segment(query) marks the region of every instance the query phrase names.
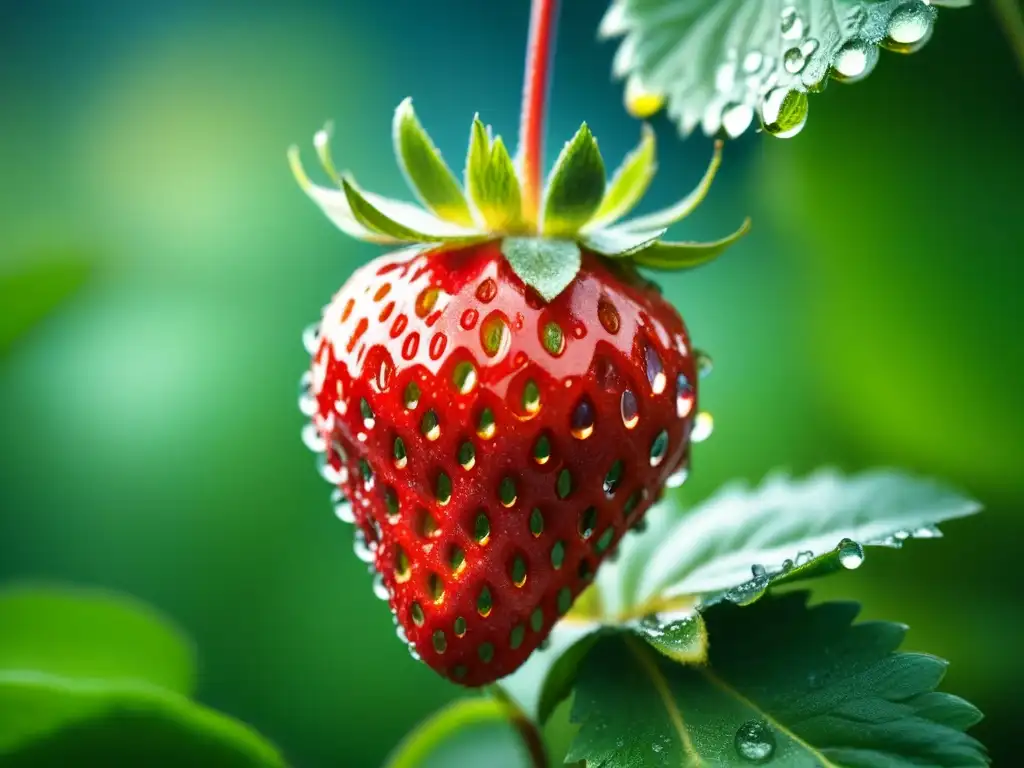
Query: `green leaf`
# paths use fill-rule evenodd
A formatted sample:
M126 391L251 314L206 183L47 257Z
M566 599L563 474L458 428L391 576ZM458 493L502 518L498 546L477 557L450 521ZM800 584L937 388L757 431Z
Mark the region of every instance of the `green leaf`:
M467 202L457 181L415 115L411 98L406 98L396 110L393 126L395 153L410 185L424 205L442 219L466 227L474 227L475 223Z
M624 231L616 232L608 229L590 232L580 237L580 244L585 248L605 256L614 258L629 256L654 244L664 234L665 229L638 232Z
M370 231L398 242L433 242L468 241L477 236L473 231L444 222L414 205L386 198L360 190L349 175L342 178L342 188L353 216L357 222Z
M536 238L505 238L501 244L502 252L513 270L525 284L535 289L545 301L551 301L561 293L573 280L581 267L581 253L579 247L573 241Z
M708 666L676 664L625 632L601 637L583 662L576 687L571 719L581 725L566 761L586 760L589 768L641 765L685 766L770 764L795 768L954 766L961 768L988 765L984 746L962 731L981 718L975 707L955 697L933 692L945 673L946 662L924 654L896 652L907 628L887 622L853 623L859 610L855 603L829 603L808 609L804 592L766 599L751 607L721 606L707 613L708 632L713 638Z
M748 217L739 229L721 240L706 243L686 242L654 242L635 251L632 256L635 263L652 269L667 270L676 270L691 269L713 260L750 231L751 223Z
M52 588L26 585L0 590L0 671L26 671L68 679L144 682L185 695L192 693L195 682L195 660L192 646L180 630L152 609L132 599L95 590Z
M0 272L0 307L4 308L0 316L0 356L6 353L15 341L47 316L72 295L80 289L91 273L90 264L76 258L61 258L57 260L19 265Z
M506 703L491 698L477 698L457 701L443 709L420 725L398 746L385 764L385 768L449 768L453 766L493 766L497 768L530 768L533 764L522 738L512 720L520 715Z
M708 640L705 624L700 614L695 611L684 612L680 618L669 615L651 615L631 625L635 633L645 640L654 648L668 658L678 663L703 663L707 660Z
M227 768L281 768L286 764L278 751L247 726L197 704L176 693L142 683L68 678L35 672L0 671L0 763L6 768L65 768L69 766L145 765L149 768L177 768L188 765Z
M930 38L936 11L923 0L792 0L773 2L762 0L614 0L601 24L602 37L623 37L612 66L616 77L628 78L627 92L666 98L669 113L685 136L700 126L708 136L722 131L735 138L746 131L772 92L820 90L829 77L853 83L869 75L879 58L878 45L904 53L919 49ZM647 115L650 110L638 103L638 110Z
M479 119L475 118L471 135L470 148L467 161L466 182L470 195L488 230L492 232L504 232L514 228L521 220L521 192L513 161L500 137L491 142L488 133Z
M607 616L646 614L702 597L705 604L725 597L742 603L760 595L772 581L781 577L811 576L837 567L856 567L860 563L850 546L900 546L907 538L933 538L941 535L936 524L976 513L980 508L977 502L938 483L890 470L876 470L848 477L826 468L800 481L780 473L769 477L756 490L739 483L729 486L693 509L683 511L667 501L646 515L655 540L631 549L624 547L618 560L599 571L596 582Z
M571 237L581 230L597 211L603 199L606 181L604 165L595 139L585 122L572 139L563 148L547 181L542 219L542 233L552 237Z
M4 766L131 765L162 766L199 765L250 766L281 766L285 764L276 750L247 727L187 700L195 678L192 649L179 631L151 609L126 598L91 590L69 590L24 586L0 591L0 761Z
M542 724L547 722L559 704L570 695L576 679L580 665L600 636L600 631L593 631L579 639L561 653L543 676L537 708L537 719Z
M711 160L703 176L695 188L681 200L665 209L621 223L611 228L612 232L637 232L666 229L691 214L706 196L711 187L722 159L722 142L716 140Z
M641 200L656 172L657 167L655 157L655 133L646 122L642 128L642 135L640 143L625 159L617 170L605 191L600 206L588 224L588 228L606 227L631 211Z

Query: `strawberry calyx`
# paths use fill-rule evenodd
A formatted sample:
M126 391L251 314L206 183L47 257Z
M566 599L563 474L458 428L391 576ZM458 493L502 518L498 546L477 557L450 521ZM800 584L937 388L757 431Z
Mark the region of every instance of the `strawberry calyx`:
M532 217L524 204L521 174L502 140L475 116L472 125L463 182L459 183L415 115L411 99L405 99L396 110L393 127L394 151L406 178L423 207L377 195L362 189L350 174L337 172L330 150L330 125L315 134L313 143L323 169L335 186L331 188L313 183L305 171L296 146L289 149L289 162L301 187L341 231L360 240L383 244L418 244L427 249L443 245L462 246L500 239L503 255L516 275L547 301L553 300L572 282L581 267L581 248L612 260L625 259L635 265L660 270L687 270L712 260L749 231L749 218L734 233L714 242L667 242L660 239L669 227L689 215L706 196L721 161L722 142L718 141L704 177L688 195L664 210L622 221L645 195L656 171L654 131L645 123L638 146L627 155L609 181L597 141L585 123L564 146L546 180L539 216Z

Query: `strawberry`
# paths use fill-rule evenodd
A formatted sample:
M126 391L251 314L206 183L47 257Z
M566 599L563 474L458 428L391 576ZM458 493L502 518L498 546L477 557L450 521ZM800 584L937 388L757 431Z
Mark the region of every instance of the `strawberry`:
M697 407L697 363L683 319L636 267L687 268L710 259L747 231L747 224L721 242L705 244L659 242L666 228L694 208L706 192L719 162L719 147L699 188L675 207L619 225L614 223L642 197L654 171L654 139L650 129L608 185L598 147L585 125L565 147L549 179L540 216L525 204L519 180L502 142L474 120L464 194L405 101L395 116L396 151L413 186L430 212L363 192L350 177L335 174L325 131L315 141L325 168L341 189L312 185L292 152L293 167L304 189L344 232L375 242L413 243L361 267L334 297L310 340L312 362L303 403L310 420L309 441L322 450L324 473L352 505L342 513L356 524L358 549L376 570L377 592L387 598L402 635L416 656L453 681L469 686L488 684L518 668L566 612L626 531L637 524L665 485L687 471Z

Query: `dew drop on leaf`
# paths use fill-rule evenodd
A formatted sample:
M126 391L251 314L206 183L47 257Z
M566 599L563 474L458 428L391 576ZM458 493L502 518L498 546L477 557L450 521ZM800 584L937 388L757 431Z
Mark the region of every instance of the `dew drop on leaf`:
M772 90L763 98L760 107L760 117L762 125L765 131L778 138L790 138L798 134L803 128L806 122L808 111L808 98L806 92L779 87Z
M780 22L780 27L782 38L788 40L797 40L804 36L805 30L804 21L797 11L793 6L787 6L782 12Z
M841 82L851 83L859 81L870 75L879 60L879 53L878 48L862 39L853 39L844 44L836 54L831 64L831 77Z
M699 443L708 439L712 435L714 425L713 418L709 412L700 412L696 418L691 433L691 441L695 443Z
M769 725L761 720L750 720L740 726L734 739L734 745L737 753L741 759L747 762L757 764L765 764L771 760L776 750L776 740Z
M930 38L933 27L933 20L934 12L925 4L919 0L911 0L897 7L893 12L888 21L886 31L886 37L880 44L887 49L901 53L911 53L920 49Z
M857 542L851 539L843 539L840 543L838 550L839 563L846 569L851 570L858 568L863 562L865 557L863 547Z

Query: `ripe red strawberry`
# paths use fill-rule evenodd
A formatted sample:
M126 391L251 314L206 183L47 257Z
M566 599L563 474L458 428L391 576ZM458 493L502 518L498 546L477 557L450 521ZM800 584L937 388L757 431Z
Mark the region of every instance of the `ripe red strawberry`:
M434 241L376 259L353 274L325 311L314 346L307 407L324 450L327 472L349 501L364 553L373 563L398 624L417 655L450 680L474 687L513 672L545 638L626 531L640 520L670 476L688 467L697 396L696 361L683 320L634 266L691 266L714 255L745 231L711 245L658 243L666 226L694 207L711 181L718 155L694 197L671 209L618 227L607 226L641 197L653 166L653 137L649 132L607 190L597 147L585 126L563 152L548 184L542 227L532 223L520 203L517 180L502 144L476 123L467 172L470 206L406 105L402 105L396 125L398 152L426 204L454 226L362 192L346 177L339 192L312 186L296 165L303 186L345 231L380 241ZM329 172L334 170L323 148L322 159Z

